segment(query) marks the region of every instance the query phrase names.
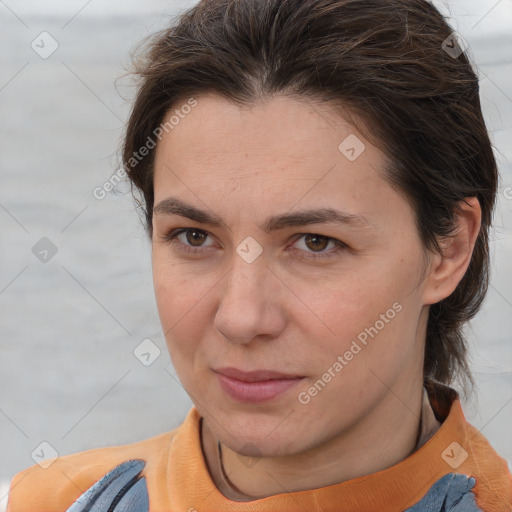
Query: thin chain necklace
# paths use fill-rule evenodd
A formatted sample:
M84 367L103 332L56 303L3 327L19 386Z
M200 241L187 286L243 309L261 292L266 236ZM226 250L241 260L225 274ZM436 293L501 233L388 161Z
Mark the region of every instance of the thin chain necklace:
M237 493L242 497L246 498L259 499L256 497L250 496L243 492L237 487L232 483L227 474L224 467L221 443L219 440L217 443L217 458L219 470L224 480L231 490ZM418 432L417 437L417 442L423 432L423 427L422 423L423 417L423 410L421 410L420 415L420 419ZM415 448L413 452L418 449L418 442Z
M220 441L217 442L218 455L217 459L218 461L219 469L223 478L227 484L231 489L233 491L237 493L242 497L246 498L257 499L257 497L250 496L243 492L237 487L232 483L225 471L223 461L222 450Z

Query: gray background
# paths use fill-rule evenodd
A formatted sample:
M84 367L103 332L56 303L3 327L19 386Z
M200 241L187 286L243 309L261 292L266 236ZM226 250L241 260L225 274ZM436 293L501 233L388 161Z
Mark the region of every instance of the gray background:
M129 108L130 91L125 78L115 85L129 61L129 52L140 39L165 25L171 17L196 2L149 0L101 0L0 0L0 162L1 176L0 199L0 483L0 511L7 481L14 473L34 463L31 454L40 452L44 440L61 455L96 447L137 441L179 426L192 403L175 378L162 335L153 294L149 245L129 194L120 186L118 192L98 201L91 192L106 181L118 167L116 154ZM492 239L492 284L482 311L468 329L473 365L479 389L476 402L463 403L466 418L482 432L501 455L512 462L512 158L512 104L511 47L512 3L508 0L456 1L438 3L451 18L452 25L468 42L481 79L481 98L486 119L496 150L502 179ZM44 60L30 46L43 30L49 32L60 47ZM162 351L150 366L143 365L132 352L147 337ZM45 262L39 260L31 249L46 236L58 251Z

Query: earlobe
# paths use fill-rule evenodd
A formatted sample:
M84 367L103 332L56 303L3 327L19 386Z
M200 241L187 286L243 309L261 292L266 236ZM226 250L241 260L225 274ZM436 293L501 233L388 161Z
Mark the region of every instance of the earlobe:
M452 236L438 240L443 254L436 254L432 259L430 272L425 289L424 300L425 305L434 304L451 295L464 276L470 263L474 248L481 227L481 209L477 197L469 197L459 203L461 209L455 211L456 230Z

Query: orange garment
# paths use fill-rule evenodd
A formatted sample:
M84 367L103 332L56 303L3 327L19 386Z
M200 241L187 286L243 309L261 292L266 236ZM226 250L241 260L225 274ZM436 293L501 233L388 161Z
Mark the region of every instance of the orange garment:
M147 462L142 474L146 478L150 512L295 512L299 510L329 512L398 512L410 509L422 512L434 509L422 506L440 478L456 481L467 480L463 475L474 478L470 499L474 506L465 507L466 500L457 499L454 507L435 509L461 511L512 512L512 476L505 460L497 454L483 435L465 419L457 393L452 389L444 387L436 391L429 391L430 404L439 422L426 422L431 430L430 434L422 432L418 450L396 465L376 473L320 488L298 492L280 494L248 502L229 501L213 484L202 453L200 435L200 417L196 408L192 407L182 424L175 430L133 444L95 449L59 457L46 470L35 465L15 475L11 483L7 512L64 512L85 491L114 467L129 459L141 459Z

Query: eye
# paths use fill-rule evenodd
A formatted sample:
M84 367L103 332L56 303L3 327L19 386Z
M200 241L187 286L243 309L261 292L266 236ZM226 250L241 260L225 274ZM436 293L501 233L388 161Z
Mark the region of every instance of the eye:
M334 238L312 233L299 234L301 236L293 243L295 244L300 240L304 239L304 248L296 249L292 249L299 259L311 259L331 257L344 249L349 248L346 244ZM164 241L176 245L178 249L188 253L196 254L200 254L204 249L213 245L205 245L204 242L210 235L206 231L196 228L181 228L170 232L162 237ZM327 251L325 250L329 245L331 243L335 250Z
M301 234L297 241L304 240L304 245L305 249L300 249L301 252L305 252L305 255L299 255L299 258L303 259L312 258L321 258L330 257L349 246L334 238L312 233L308 233L306 234ZM329 243L332 243L335 249L334 251L329 251L323 250L328 247Z
M206 231L195 228L182 228L184 229L174 230L163 236L163 240L174 245L178 245L181 250L192 253L199 253L203 247L210 247L203 244L204 240L210 235Z

